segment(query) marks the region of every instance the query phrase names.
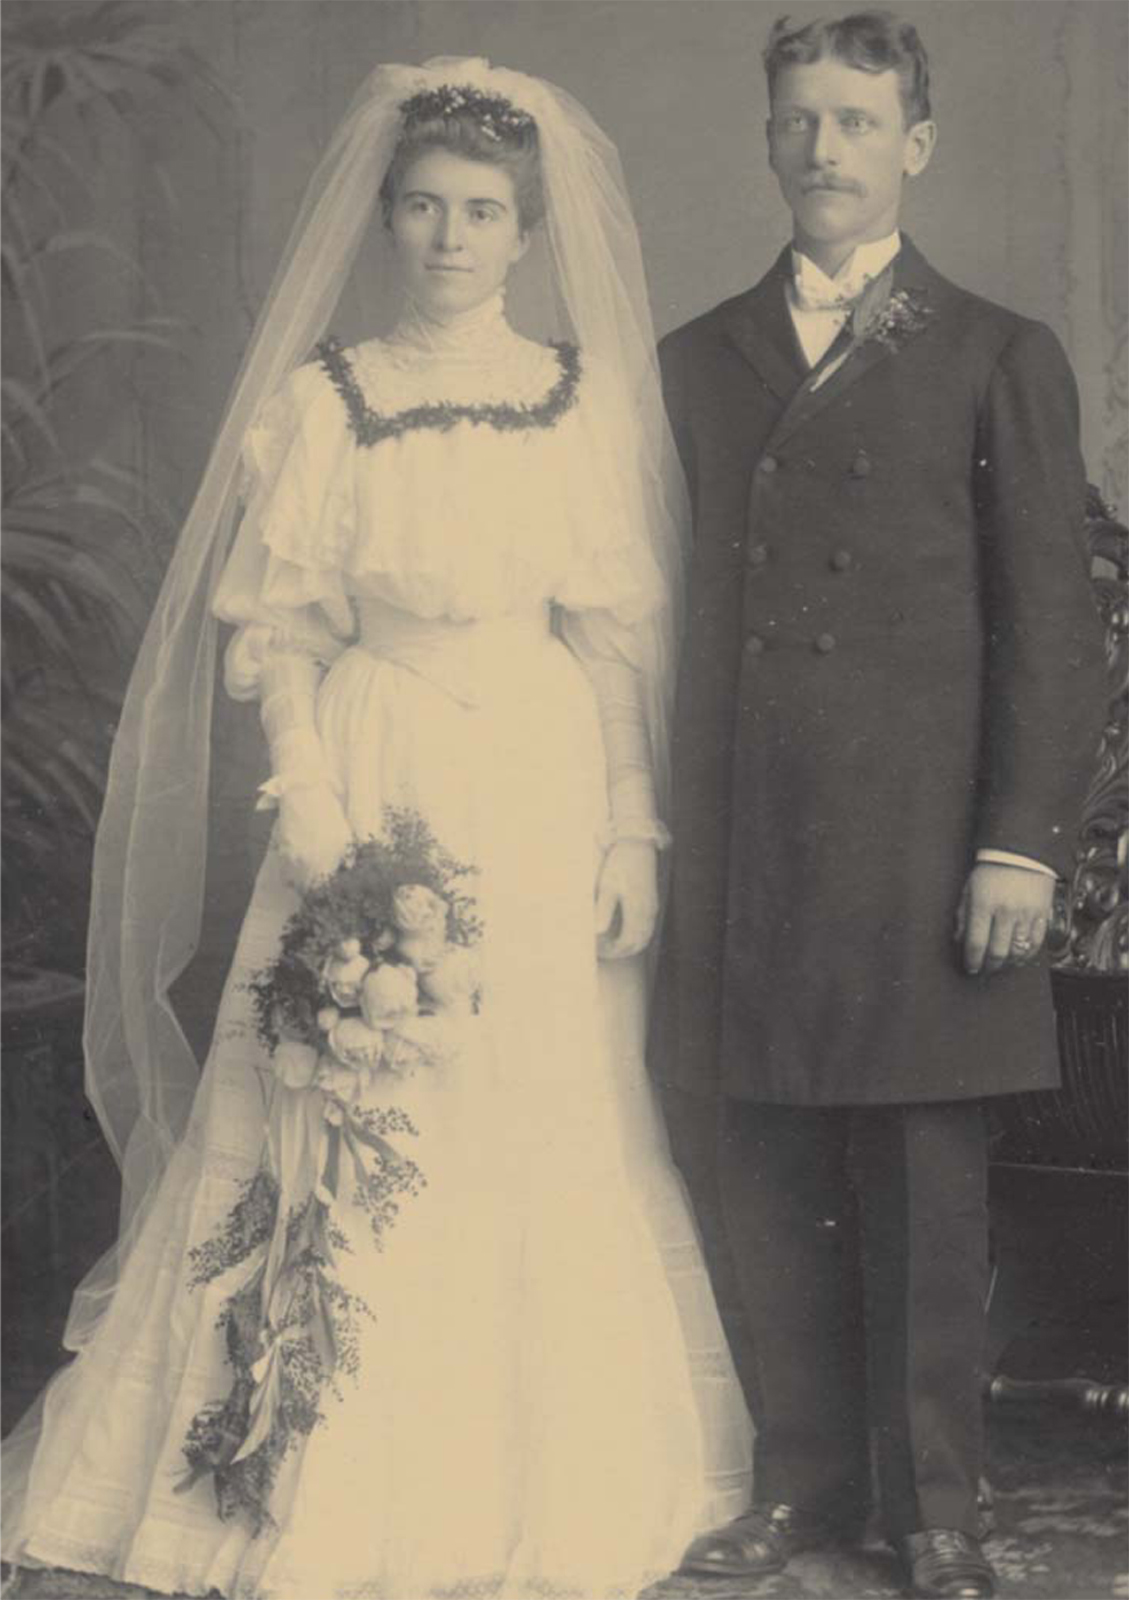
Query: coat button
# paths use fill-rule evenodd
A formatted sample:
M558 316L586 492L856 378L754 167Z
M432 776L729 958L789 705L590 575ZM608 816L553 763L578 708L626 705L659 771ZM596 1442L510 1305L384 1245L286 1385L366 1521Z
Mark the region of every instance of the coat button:
M758 635L752 633L745 641L745 650L748 655L758 655L765 650L765 640Z
M851 464L851 472L853 476L860 477L868 476L872 471L872 462L866 451L859 449Z
M762 543L753 546L748 550L747 557L750 566L759 567L767 563L769 556L769 550L767 545Z
M834 571L842 573L847 571L852 567L853 559L850 551L845 549L839 549L832 554L829 564Z
M776 471L779 464L777 458L772 455L766 455L758 462L758 467L761 472L768 473L772 473Z
M816 637L814 641L814 648L818 654L828 654L833 651L836 645L836 641L833 635L825 632Z

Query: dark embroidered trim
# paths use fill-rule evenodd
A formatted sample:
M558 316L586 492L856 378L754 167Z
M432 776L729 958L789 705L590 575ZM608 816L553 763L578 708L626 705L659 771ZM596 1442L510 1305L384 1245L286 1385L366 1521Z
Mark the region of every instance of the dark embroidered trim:
M316 346L317 358L347 407L350 425L360 445L368 448L387 438L422 429L448 431L462 420L504 431L552 427L575 404L582 367L578 347L565 341L552 344L560 369L558 380L543 399L533 404L482 404L428 403L386 416L369 407L340 341L330 335Z

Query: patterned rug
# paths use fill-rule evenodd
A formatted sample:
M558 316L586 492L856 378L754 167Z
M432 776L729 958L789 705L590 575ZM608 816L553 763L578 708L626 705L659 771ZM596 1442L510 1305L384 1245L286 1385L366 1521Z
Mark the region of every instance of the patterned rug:
M1129 1508L1127 1504L1125 1435L1114 1427L1051 1412L1025 1418L993 1417L990 1436L990 1468L997 1527L986 1547L1000 1578L999 1594L1006 1600L1129 1600ZM798 1557L785 1573L754 1582L674 1577L649 1591L644 1600L835 1600L883 1600L903 1593L899 1572L891 1553L877 1539L858 1549ZM3 1591L4 1600L152 1600L149 1591L87 1575L50 1571L17 1572Z

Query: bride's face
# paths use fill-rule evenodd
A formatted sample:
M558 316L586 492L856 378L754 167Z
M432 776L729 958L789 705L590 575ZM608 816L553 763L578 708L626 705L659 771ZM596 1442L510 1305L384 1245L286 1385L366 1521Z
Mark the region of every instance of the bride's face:
M420 308L440 318L473 309L493 296L503 286L511 266L524 254L529 238L522 232L512 177L503 167L460 157L444 149L432 149L419 156L405 171L391 213L390 228L406 289Z

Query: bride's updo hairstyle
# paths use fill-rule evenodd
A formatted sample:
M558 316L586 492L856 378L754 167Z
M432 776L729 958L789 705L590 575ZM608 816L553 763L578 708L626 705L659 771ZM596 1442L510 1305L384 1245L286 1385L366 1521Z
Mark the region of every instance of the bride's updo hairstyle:
M405 174L418 156L438 148L464 159L500 167L511 175L521 230L527 234L543 219L544 211L538 132L535 120L504 97L488 95L470 86L447 85L419 93L402 103L403 127L379 191L384 221L388 224Z

